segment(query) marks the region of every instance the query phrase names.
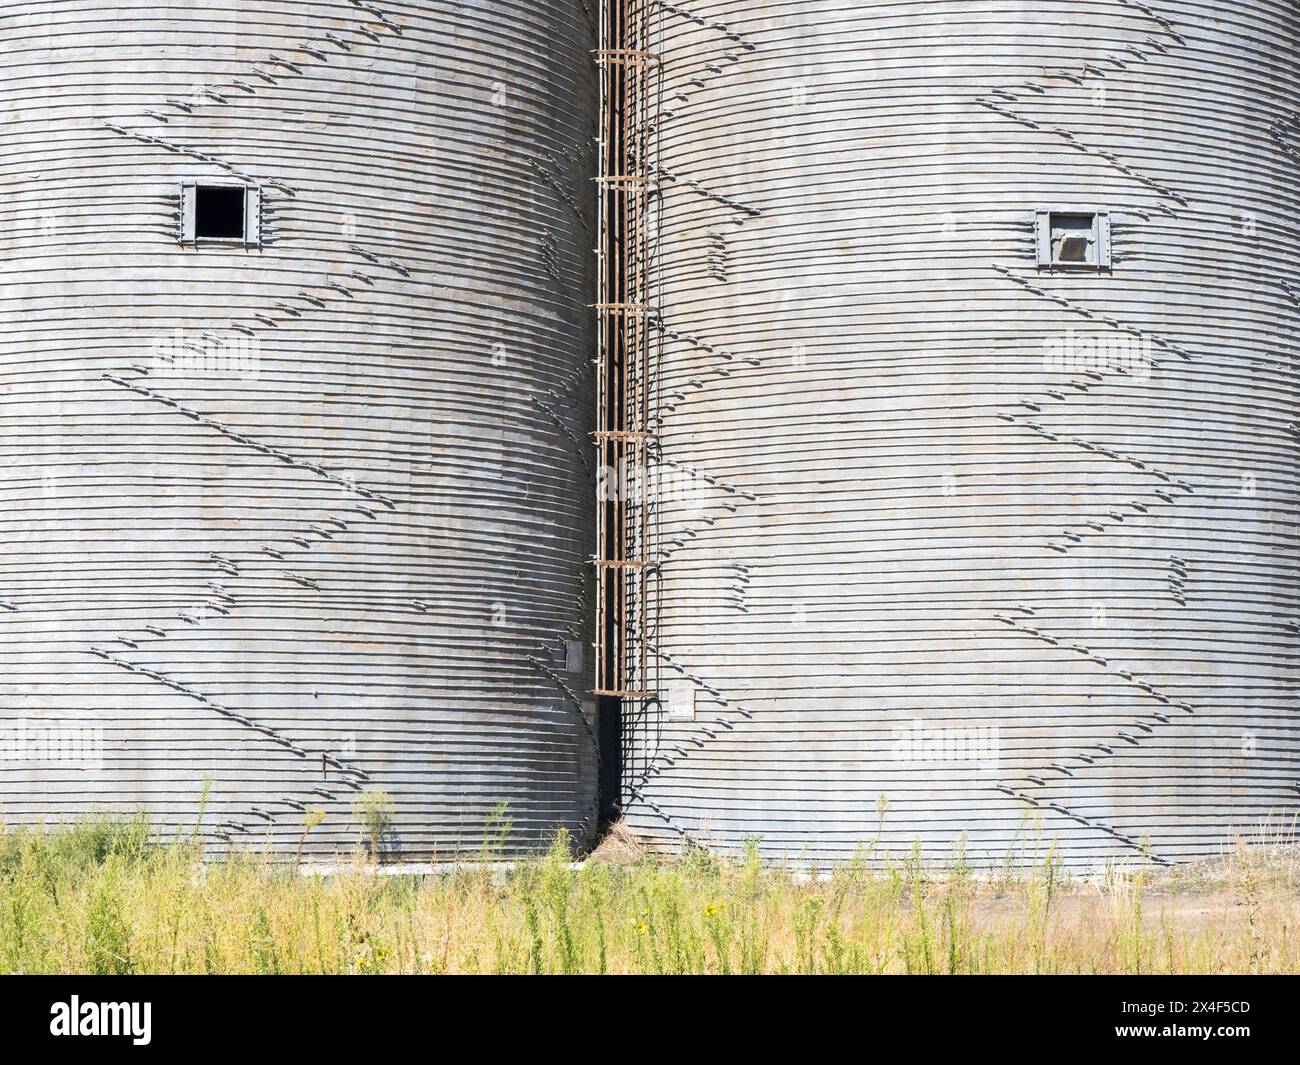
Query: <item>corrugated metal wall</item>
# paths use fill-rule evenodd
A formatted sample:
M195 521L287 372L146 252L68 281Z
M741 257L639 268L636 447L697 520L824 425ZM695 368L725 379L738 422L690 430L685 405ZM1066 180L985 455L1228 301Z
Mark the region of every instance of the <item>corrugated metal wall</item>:
M590 642L591 416L594 15L584 0L231 2L185 5L27 0L0 4L0 432L0 708L10 753L0 761L0 818L10 826L97 810L149 809L164 826L193 822L205 775L213 780L205 824L220 837L294 843L306 808L323 807L328 819L310 838L319 851L353 845L352 804L361 790L384 789L397 807L389 844L419 858L476 847L499 802L520 846L541 841L559 824L585 832L596 806L594 722L582 702L588 667L565 644ZM263 247L182 249L177 241L180 182L214 177L247 181L264 192ZM103 767L24 757L12 738L57 726L103 728Z
M1297 484L1300 95L1297 9L1291 0L1079 0L859 3L854 0L684 0L659 3L667 80L661 125L663 374L659 421L665 467L696 489L660 500L663 603L657 621L666 699L636 726L628 786L633 826L656 837L733 848L757 834L769 853L820 859L848 855L861 843L944 858L965 833L967 854L990 862L1057 842L1071 862L1178 861L1289 826L1300 806ZM1115 268L1109 273L1040 273L1035 263L1034 210L1085 204L1111 211Z

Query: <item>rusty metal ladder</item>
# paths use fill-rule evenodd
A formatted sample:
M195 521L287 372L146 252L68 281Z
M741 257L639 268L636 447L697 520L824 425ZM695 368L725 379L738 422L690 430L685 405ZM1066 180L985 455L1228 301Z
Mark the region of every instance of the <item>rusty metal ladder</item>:
M650 47L656 0L602 0L601 37L596 59L600 71L599 264L596 448L599 456L597 558L597 650L593 695L618 701L625 719L634 718L659 699L658 666L650 647L659 586L651 546L655 531L651 454L658 444L652 423L660 338L652 295L658 186L653 167L659 109L661 56Z

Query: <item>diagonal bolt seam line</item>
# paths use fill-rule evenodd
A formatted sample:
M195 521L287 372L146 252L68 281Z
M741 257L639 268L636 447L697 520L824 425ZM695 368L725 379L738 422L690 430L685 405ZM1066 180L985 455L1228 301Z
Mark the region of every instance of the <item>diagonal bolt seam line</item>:
M396 504L386 496L361 486L315 463L298 458L283 450L263 443L232 428L207 415L182 405L164 394L105 371L101 378L116 385L173 409L187 418L214 430L229 439L295 468L306 470L369 501L378 502L389 510L396 510Z
M1092 147L1079 140L1074 133L1061 127L1042 124L1019 114L985 96L975 98L977 103L1035 131L1051 133L1065 140L1074 149L1100 158L1126 176L1157 192L1184 208L1189 206L1188 201L1176 191L1124 163L1113 153ZM1160 32L1185 48L1187 43L1172 21L1145 4L1131 0L1115 0L1119 5L1135 9L1160 26ZM1146 63L1152 55L1169 51L1164 45L1149 37L1145 40L1150 47L1131 46L1124 51L1110 53L1096 62L1110 62L1120 69L1128 67L1121 56L1131 54ZM1087 65L1079 74L1047 73L1044 78L1069 81L1081 86L1086 82L1105 77L1104 72L1094 65ZM1008 88L998 88L989 94L1018 105L1026 102ZM1041 80L1022 83L1015 87L1041 96L1049 89ZM1167 213L1173 213L1166 207L1161 207Z
M656 463L681 472L701 481L724 494L721 501L711 504L709 509L719 512L715 518L703 517L695 524L686 526L667 547L657 547L654 556L656 563L661 565L670 560L681 550L704 528L715 526L718 521L739 512L739 504L726 497L736 497L745 503L755 503L759 501L757 494L722 480L688 464L671 459L655 448L651 454Z
M1024 792L1019 792L1008 786L1000 785L995 789L1038 809L1049 809L1085 827L1112 837L1128 847L1139 852L1146 859L1162 866L1172 866L1172 862L1139 841L1102 822L1087 818L1057 802L1040 800Z
M702 845L684 828L671 816L667 813L656 803L641 791L639 786L631 784L625 784L624 786L628 793L635 799L646 806L665 822L669 829L679 834L685 842L698 847L703 850L709 849Z
M727 731L733 731L742 720L753 720L756 716L754 712L736 703L702 678L690 673L666 652L654 647L652 653L681 675L729 709L724 713L698 723L698 731L705 733L705 738L695 735L686 740L697 749L703 749L707 739L716 739L720 733L713 732L708 726L713 725ZM660 746L647 759L647 764L634 784L626 785L631 792L647 785L652 777L658 776L677 765L678 761L689 757L692 752L684 746L679 745L666 752Z
M1067 434L1055 433L1023 414L1004 412L997 415L1002 419L1027 428L1052 442L1065 443L1128 465L1161 482L1161 489L1152 489L1142 495L1145 500L1158 499L1165 503L1174 503L1174 497L1164 487L1181 489L1186 495L1194 492L1190 484L1131 455L1125 454L1093 441ZM1098 314L1064 297L1048 292L1014 271L1002 266L994 266L998 272L1033 294L1050 300L1059 306L1092 320L1102 321L1113 328L1167 347L1188 362L1195 361L1191 355L1166 341L1107 316ZM1062 541L1081 542L1080 529L1096 528L1085 524L1072 529L1048 542L1048 548L1064 554L1069 550ZM1022 401L1022 405L1032 410L1046 406L1056 407L1066 403L1067 399L1038 393L1034 398L1040 402ZM1126 505L1142 514L1147 505L1131 499ZM1153 369L1161 365L1155 362Z
M562 694L563 701L572 705L574 714L580 723L592 747L598 772L602 762L601 752L599 740L588 718L581 699L578 695L559 673L551 668L535 655L527 655L527 661L550 680ZM593 798L593 809L588 816L588 821L599 817L600 809L600 795L598 789Z
M300 758L315 762L316 754L297 745L273 728L222 706L201 692L158 671L129 662L101 648L91 648L90 653L129 673L140 675L194 700L222 717L257 733ZM301 788L267 800L272 805L283 805L293 809L303 808L292 796L296 794L322 795L328 801L336 801L340 797L321 787L310 788L306 784ZM328 753L320 753L320 757L324 763L351 777L366 781L371 779L368 773ZM356 792L362 789L356 779L341 779L334 783ZM257 823L246 821L230 821L237 831L248 832L248 826ZM264 820L275 821L275 816L263 813ZM318 783L322 785L329 783L324 777Z

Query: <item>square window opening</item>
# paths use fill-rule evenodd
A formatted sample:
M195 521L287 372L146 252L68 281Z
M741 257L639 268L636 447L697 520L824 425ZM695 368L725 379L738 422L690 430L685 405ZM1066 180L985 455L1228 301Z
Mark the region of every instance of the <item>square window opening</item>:
M1105 211L1077 210L1042 210L1037 214L1037 232L1038 266L1048 268L1104 270L1111 267L1109 213Z
M211 186L198 185L195 190L195 227L194 234L196 239L246 240L246 191L243 187Z
M218 180L208 181L186 181L181 186L179 239L182 244L220 243L252 247L261 245L261 190L256 186Z

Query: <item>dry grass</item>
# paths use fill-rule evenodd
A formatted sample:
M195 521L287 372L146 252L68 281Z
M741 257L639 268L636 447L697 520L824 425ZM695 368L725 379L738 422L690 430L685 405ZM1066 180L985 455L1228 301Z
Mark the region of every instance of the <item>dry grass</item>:
M478 868L439 877L384 876L365 868L360 853L349 871L327 878L301 876L254 854L204 864L195 844L159 845L139 822L87 824L48 834L14 833L0 839L0 971L44 973L447 973L953 972L1104 973L1300 972L1300 862L1293 847L1242 850L1227 861L1157 875L1113 872L1087 880L1069 879L1053 860L1028 873L977 879L958 862L943 871L921 869L920 862L884 863L866 853L822 879L764 867L753 853L734 863L695 854L669 865L658 864L624 833L581 870L569 869L568 840L507 874Z
M609 827L598 845L587 858L587 863L608 864L623 867L632 866L653 860L655 855L623 822L619 821Z

